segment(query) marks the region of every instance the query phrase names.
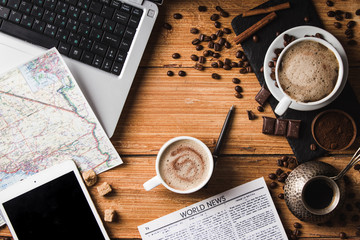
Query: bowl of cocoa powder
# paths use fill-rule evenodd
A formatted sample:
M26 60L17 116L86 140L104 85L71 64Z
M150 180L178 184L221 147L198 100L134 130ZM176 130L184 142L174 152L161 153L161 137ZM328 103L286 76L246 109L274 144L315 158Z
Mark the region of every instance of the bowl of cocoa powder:
M327 110L318 114L312 122L311 129L313 137L317 144L324 149L328 151L332 151L336 150L339 151L344 150L350 147L354 142L357 134L357 130L356 125L354 119L350 115L343 111L334 109L335 110Z

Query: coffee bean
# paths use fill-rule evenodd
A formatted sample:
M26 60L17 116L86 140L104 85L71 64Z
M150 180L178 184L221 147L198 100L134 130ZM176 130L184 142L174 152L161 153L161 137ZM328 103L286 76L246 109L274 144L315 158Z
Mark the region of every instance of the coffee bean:
M224 11L220 6L216 6L215 9L220 12L223 11Z
M207 11L207 7L205 6L199 6L198 9L200 12L204 12Z
M205 36L203 41L206 42L208 42L212 40L210 36Z
M240 93L237 92L233 95L237 98L242 98L244 96Z
M346 26L349 28L353 28L356 24L356 22L354 21L349 21Z
M360 16L360 9L357 9L355 13L357 16Z
M200 56L199 59L199 63L205 64L204 63L206 62L206 58L204 56Z
M339 235L340 239L346 239L347 237L346 233L344 232L340 232Z
M243 61L239 61L238 63L239 67L243 67L244 66L244 62Z
M334 11L328 11L327 13L328 17L334 17L336 15Z
M218 30L216 33L217 37L222 37L224 33L222 30Z
M214 24L215 28L220 28L221 27L221 23L217 21L215 21Z
M192 54L190 58L192 59L190 60L197 61L199 60L197 59L199 59L197 55L193 54Z
M193 45L198 45L200 42L200 40L198 39L194 39L192 42Z
M277 163L277 166L281 166L279 167L283 166L283 161L280 159L278 159L276 163Z
M259 112L264 112L264 108L262 106L258 106L257 109Z
M255 120L256 118L255 114L250 110L247 110L248 118L250 120Z
M182 70L181 69L178 73L178 75L182 77L186 76L186 72Z
M349 28L345 31L345 35L352 35L353 34L353 30Z
M342 25L340 22L334 22L334 26L339 29L343 26Z
M295 222L293 226L294 226L294 228L298 229L302 228L302 225L300 223L296 222Z
M310 144L310 149L311 151L315 151L317 148L315 144Z
M217 61L219 68L223 68L224 64L223 61L219 60Z
M270 188L274 189L275 188L279 185L275 182L271 182L270 184Z
M170 70L168 71L167 72L167 76L173 76L174 74L174 72Z
M336 10L335 13L337 15L342 15L344 12L341 10Z
M221 54L220 56L220 53L214 53L211 55L215 58L220 58Z
M284 34L283 39L285 42L289 42L291 37L287 34Z
M201 71L205 70L204 69L204 66L198 63L197 62L194 66L195 69Z
M350 40L346 43L351 46L357 45L357 41L353 40Z
M271 60L268 64L269 67L272 68L274 67L274 62L272 61Z
M224 47L228 49L232 47L231 46L230 42L225 42L224 46L226 46Z
M197 51L201 51L203 48L203 46L201 45L197 45L196 48Z
M218 42L218 44L222 46L227 42L225 38L220 38Z
M168 30L171 30L172 28L172 26L168 23L164 23L163 25L163 29L164 28Z
M274 52L276 55L280 55L281 51L282 53L283 48L276 48L274 51Z
M213 14L212 16L211 14L210 20L215 21L217 21L219 19L219 15L217 14Z
M224 60L224 64L229 65L231 64L231 60L227 58Z
M222 47L219 43L215 43L214 46L214 50L217 51L221 51Z
M219 67L217 62L212 62L211 65L213 68L218 68Z
M279 175L278 176L282 174L284 171L280 168L278 168L275 173L277 174L275 175Z
M212 76L213 79L217 79L217 80L221 78L221 76L219 74L215 73L213 73Z
M199 40L202 41L204 41L205 35L204 34L200 34L199 36Z
M253 35L252 37L252 41L256 43L256 41L257 43L259 39L257 35Z
M307 16L304 17L304 22L307 23L310 21L310 18Z
M350 35L346 35L346 38L350 39L354 38L354 35L352 34L348 34Z
M316 32L315 37L322 39L324 39L323 35L319 33L317 33Z
M241 86L237 85L236 87L235 85L235 91L238 92L243 92L243 90Z
M231 70L232 69L230 65L224 64L223 69L226 70Z
M292 234L291 233L290 238L292 240L298 240L297 236L296 236Z
M284 199L284 194L282 193L281 192L278 196L279 199Z
M335 18L337 21L342 21L343 20L343 16L339 15L336 15Z
M174 19L182 19L183 16L179 13L176 13L173 15Z
M334 5L334 3L332 1L328 0L327 2L326 0L326 5L330 7Z
M199 32L200 31L196 28L191 28L190 31L190 33L194 34L198 34Z
M277 178L278 182L283 182L281 183L285 182L285 178L283 177L279 177Z
M355 170L359 171L360 169L360 164L356 164L354 167L354 171ZM359 204L359 206L360 206L360 205Z
M239 70L240 74L246 74L247 73L247 69L246 68L242 68Z
M288 162L283 162L283 166L286 167L288 167Z
M268 176L271 180L275 180L277 178L276 174L272 173L271 172Z
M175 59L176 59L180 58L180 54L178 53L174 53L173 55L172 53L172 58Z
M245 54L243 52L239 50L239 51L236 52L236 58L240 58Z
M211 34L211 36L210 36L212 40L216 40L217 39L217 35L215 34Z
M344 16L346 19L351 19L352 18L352 14L350 12L346 12Z
M214 42L210 41L208 44L208 47L212 49L214 48Z
M244 61L247 61L247 56L245 54L240 58Z
M221 11L220 14L221 16L226 18L229 17L229 13L225 11Z
M232 31L228 28L224 28L223 30L225 34L230 34L231 32Z
M233 78L232 81L234 84L239 84L240 83L240 79L236 78Z
M251 66L247 66L249 67L246 67L246 69L248 73L252 73L253 71L252 67Z
M210 56L210 51L208 50L206 50L203 52L203 56L206 57Z
M293 235L298 236L300 236L301 235L301 231L297 229L296 229L293 231Z
M233 68L234 68L238 67L238 63L236 62L231 62L231 65L229 65Z

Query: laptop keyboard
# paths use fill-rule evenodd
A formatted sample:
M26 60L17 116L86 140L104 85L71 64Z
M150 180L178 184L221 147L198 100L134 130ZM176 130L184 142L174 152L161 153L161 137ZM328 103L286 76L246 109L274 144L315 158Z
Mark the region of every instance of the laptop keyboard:
M0 31L32 43L38 45L48 48L56 47L60 53L71 58L92 66L117 75L120 75L124 63L143 12L142 9L136 8L116 0L65 0L61 1L57 0L0 0Z

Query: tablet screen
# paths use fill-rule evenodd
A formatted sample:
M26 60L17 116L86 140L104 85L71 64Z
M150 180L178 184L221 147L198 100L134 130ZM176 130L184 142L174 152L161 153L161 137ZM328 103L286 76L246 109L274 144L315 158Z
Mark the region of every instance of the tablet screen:
M17 235L20 240L27 240L72 239L101 240L105 239L92 212L73 171L66 174L4 203L3 205Z

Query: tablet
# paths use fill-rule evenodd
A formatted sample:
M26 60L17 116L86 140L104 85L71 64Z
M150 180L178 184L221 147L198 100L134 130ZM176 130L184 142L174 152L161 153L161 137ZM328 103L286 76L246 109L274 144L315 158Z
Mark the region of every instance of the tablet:
M102 223L79 172L74 162L70 161L65 161L32 176L6 189L0 193L0 209L11 232L14 239L19 240L61 240L68 239L75 240L83 239L86 240L110 240Z

